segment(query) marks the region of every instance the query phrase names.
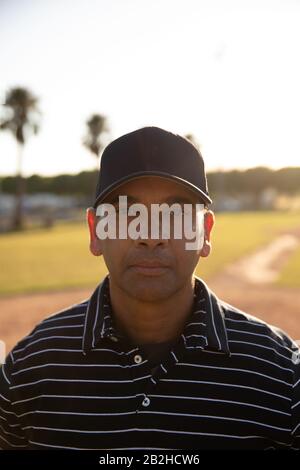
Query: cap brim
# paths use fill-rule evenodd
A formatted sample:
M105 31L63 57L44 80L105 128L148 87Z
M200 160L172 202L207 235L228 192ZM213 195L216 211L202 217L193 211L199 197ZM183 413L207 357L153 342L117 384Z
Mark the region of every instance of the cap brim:
M123 184L136 179L149 176L155 176L170 180L175 181L184 186L198 195L202 202L206 204L212 204L211 198L203 191L188 181L175 175L171 175L168 173L157 171L144 171L142 172L137 172L120 179L108 187L102 192L98 195L93 205L94 208L106 198L111 193L116 189Z

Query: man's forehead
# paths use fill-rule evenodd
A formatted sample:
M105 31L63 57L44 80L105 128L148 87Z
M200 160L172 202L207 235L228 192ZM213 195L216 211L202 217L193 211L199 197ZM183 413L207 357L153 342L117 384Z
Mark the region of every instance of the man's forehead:
M106 197L104 202L116 202L120 196L128 196L128 202L133 201L141 202L144 199L150 200L159 199L165 200L170 203L178 201L182 202L191 203L200 203L198 195L180 183L176 181L162 177L154 176L146 176L144 177L138 177L119 186Z

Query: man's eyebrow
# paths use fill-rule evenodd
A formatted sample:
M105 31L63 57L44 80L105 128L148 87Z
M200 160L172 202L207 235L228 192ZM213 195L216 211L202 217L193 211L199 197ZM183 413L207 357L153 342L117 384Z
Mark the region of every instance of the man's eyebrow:
M168 204L178 203L181 204L192 204L194 203L193 199L185 196L177 195L179 196L175 195L167 198L164 202L165 202Z
M109 204L115 205L119 204L119 197L122 196L126 196L127 198L127 203L130 204L135 203L140 201L136 198L132 196L128 195L118 195L114 197L113 196L112 200L108 201L107 202L111 203Z
M170 205L175 203L184 204L191 204L195 203L195 202L192 197L185 196L179 195L172 195L160 202L162 203L166 203ZM122 195L127 197L127 203L129 204L138 203L142 202L139 199L133 196L124 194L126 195ZM121 195L117 195L111 198L111 200L107 200L107 202L113 205L117 205L119 202L119 198Z

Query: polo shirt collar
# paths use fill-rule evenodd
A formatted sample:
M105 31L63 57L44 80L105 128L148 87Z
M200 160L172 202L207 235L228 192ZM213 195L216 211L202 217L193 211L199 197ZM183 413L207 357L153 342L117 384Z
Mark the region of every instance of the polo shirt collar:
M194 308L181 336L187 349L201 349L210 350L230 355L229 347L224 317L224 308L221 302L215 294L211 291L203 280L195 276L195 296ZM105 338L109 338L113 341L117 341L122 336L115 329L112 318L109 291L109 275L107 275L94 291L89 300L86 311L85 322L82 345L83 354L97 347L98 343Z

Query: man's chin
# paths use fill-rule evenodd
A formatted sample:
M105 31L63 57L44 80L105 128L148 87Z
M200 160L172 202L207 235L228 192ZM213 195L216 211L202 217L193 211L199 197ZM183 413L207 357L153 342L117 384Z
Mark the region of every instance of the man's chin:
M133 275L129 276L127 280L125 289L130 296L140 301L149 302L158 302L168 298L168 297L174 293L175 284L170 275L150 275L148 276L140 273L136 273Z

